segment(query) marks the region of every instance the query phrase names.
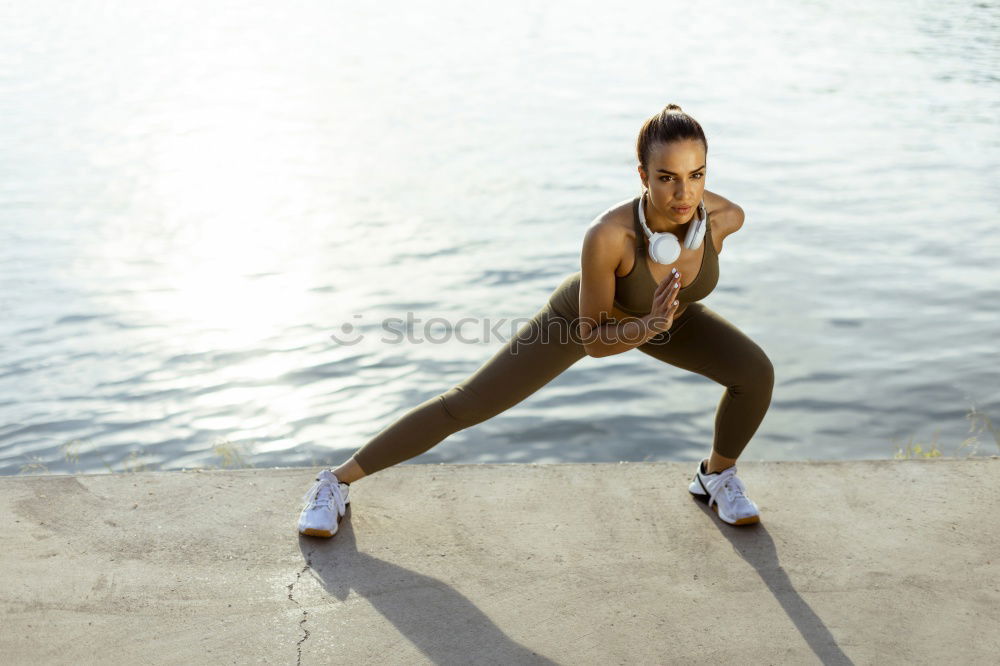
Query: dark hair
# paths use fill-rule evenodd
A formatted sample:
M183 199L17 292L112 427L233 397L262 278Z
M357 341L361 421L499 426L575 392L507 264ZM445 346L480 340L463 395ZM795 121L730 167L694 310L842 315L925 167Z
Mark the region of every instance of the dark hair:
M647 119L640 130L636 147L639 163L646 169L651 148L654 144L662 142L667 143L684 139L700 140L705 147L706 153L708 148L706 138L701 126L695 119L683 111L679 105L671 103L666 105L663 110Z

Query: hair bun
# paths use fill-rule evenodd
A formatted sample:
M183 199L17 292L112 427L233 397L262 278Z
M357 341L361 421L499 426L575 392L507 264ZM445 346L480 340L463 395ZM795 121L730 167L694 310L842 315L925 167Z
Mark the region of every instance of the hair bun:
M678 105L670 102L644 122L639 132L636 143L636 153L639 163L644 169L648 167L648 162L652 148L656 143L669 143L682 140L693 140L700 141L707 155L708 147L704 132L699 123Z

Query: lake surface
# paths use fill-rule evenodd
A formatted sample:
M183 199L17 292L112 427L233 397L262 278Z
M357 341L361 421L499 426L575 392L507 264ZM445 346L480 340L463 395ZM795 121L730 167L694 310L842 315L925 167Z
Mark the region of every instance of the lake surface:
M886 459L905 443L934 441L950 456L986 416L1000 424L1000 187L1000 6L995 2L704 2L697 5L503 2L469 9L467 3L280 3L56 4L17 0L3 22L0 91L0 474L164 470L214 465L287 466L337 464L397 417L473 373L579 264L582 236L595 215L639 192L634 140L644 119L672 101L700 120L709 138L707 187L744 207L746 225L724 243L719 285L703 302L741 328L767 352L777 371L771 406L743 460ZM721 385L632 351L609 358L585 358L529 398L491 420L453 435L412 462L695 461L709 452ZM410 340L385 339L387 319L420 319ZM482 335L484 322L510 321L502 336ZM1000 453L992 434L983 432L980 453ZM463 318L473 322L458 340L450 326Z

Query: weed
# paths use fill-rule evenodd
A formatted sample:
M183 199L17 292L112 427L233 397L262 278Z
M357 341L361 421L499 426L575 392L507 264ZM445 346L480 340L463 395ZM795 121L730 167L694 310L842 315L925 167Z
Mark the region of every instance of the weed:
M19 474L38 472L44 473L48 472L48 467L42 462L40 457L36 455L27 456L31 461L20 466Z
M970 430L971 436L965 438L958 446L955 451L955 457L973 457L980 454L980 441L979 436L984 430L989 432L998 448L1000 450L1000 432L988 415L977 410L974 403L972 408L966 415L966 419L970 421ZM937 446L937 438L940 431L935 431L933 439L928 448L919 443L914 444L911 436L906 448L896 445L895 459L922 458L933 458L943 455ZM892 440L895 446L897 440ZM963 448L965 455L961 456Z
M131 473L147 471L147 466L139 461L140 455L139 451L133 449L123 463L123 471L127 473Z
M904 450L902 447L897 446L894 456L895 459L926 458L940 457L943 453L936 447L937 432L935 432L934 442L931 443L930 449L925 451L922 445L918 443L914 446L912 436Z
M248 461L244 454L250 455L244 450L242 453L239 446L233 444L227 439L223 439L213 445L213 451L221 460L221 468L239 468L254 467L253 463Z
M82 443L80 440L76 439L65 443L60 447L63 452L64 458L67 462L75 464L79 461L79 447Z

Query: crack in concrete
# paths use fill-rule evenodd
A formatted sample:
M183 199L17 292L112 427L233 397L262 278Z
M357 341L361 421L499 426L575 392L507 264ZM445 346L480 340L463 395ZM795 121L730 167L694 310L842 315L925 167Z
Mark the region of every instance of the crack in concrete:
M288 599L301 608L301 604L293 597L293 592L295 584L299 581L301 577L311 566L311 557L314 550L310 550L306 556L306 563L301 570L297 572L295 580L291 583L287 585L288 593ZM303 632L303 637L296 643L297 651L297 666L301 666L302 650L302 643L307 640L310 632L304 626L307 621L308 611L302 608L302 617L298 624Z

